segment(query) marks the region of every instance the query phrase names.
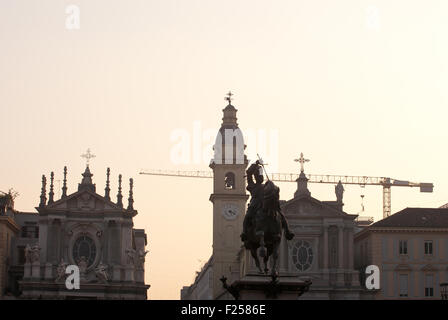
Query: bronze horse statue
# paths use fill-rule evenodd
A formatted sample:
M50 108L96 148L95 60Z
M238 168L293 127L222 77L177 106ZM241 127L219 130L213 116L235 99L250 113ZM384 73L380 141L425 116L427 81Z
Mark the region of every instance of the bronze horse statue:
M258 161L247 170L248 185L247 189L251 192L252 198L249 204L243 227L243 233L241 237L246 249L250 250L251 254L260 273L265 274L269 274L268 262L271 255L273 260L271 275L278 276L277 264L278 266L279 247L281 240L282 232L285 231L285 239L290 240L295 236L290 231L286 220L281 211L279 196L280 189L270 179L264 184L262 184L263 176L260 169L261 164ZM261 266L259 257L263 258L264 270ZM254 174L256 183L251 179Z

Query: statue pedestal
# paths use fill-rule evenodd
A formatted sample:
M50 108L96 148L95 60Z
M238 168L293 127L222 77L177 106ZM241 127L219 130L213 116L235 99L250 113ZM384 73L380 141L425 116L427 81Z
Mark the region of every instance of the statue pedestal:
M125 269L125 281L127 281L134 282L135 278L134 277L134 266L126 266Z
M295 277L274 277L266 275L248 275L235 281L229 286L226 282L227 279L222 278L223 286L236 300L297 300L304 292L308 291L311 281L309 280L305 280Z
M345 284L345 277L344 270L340 269L342 270L338 270L336 276L336 285L339 286L344 286Z
M51 263L46 263L45 266L45 271L44 275L45 279L52 279L53 277L53 267Z
M32 269L30 268L32 267L30 262L26 262L24 265L24 274L23 278L26 279L32 278L31 277L31 273Z
M361 286L359 278L359 272L357 271L353 271L351 275L351 286L353 287L357 287Z
M31 268L31 278L38 279L40 279L40 262L38 261L36 261L32 263Z
M140 283L144 283L144 270L142 269L137 269L135 272L135 281Z
M113 265L112 268L112 281L122 281L121 276L122 267L119 265Z
M82 272L84 271L80 271L80 282L83 283L87 282L87 276L86 271Z

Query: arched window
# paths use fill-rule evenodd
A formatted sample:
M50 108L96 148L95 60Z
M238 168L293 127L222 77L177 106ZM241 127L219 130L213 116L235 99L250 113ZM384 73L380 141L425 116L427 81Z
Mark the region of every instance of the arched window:
M304 271L309 270L313 262L313 252L311 244L308 241L304 240L298 240L294 245L293 249L292 250L292 256L293 262L296 268L300 271Z
M235 174L232 172L227 172L225 176L225 189L230 190L235 189Z

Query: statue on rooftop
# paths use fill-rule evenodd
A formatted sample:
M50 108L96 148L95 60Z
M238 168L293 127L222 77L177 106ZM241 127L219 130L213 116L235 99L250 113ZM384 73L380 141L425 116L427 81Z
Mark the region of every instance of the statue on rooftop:
M335 190L337 201L338 203L342 203L343 198L344 188L340 180L336 186L335 185Z

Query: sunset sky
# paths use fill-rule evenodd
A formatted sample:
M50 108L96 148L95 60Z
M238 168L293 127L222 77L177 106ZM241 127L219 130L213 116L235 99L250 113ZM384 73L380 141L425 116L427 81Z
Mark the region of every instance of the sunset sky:
M221 122L225 94L232 89L241 132L279 133L276 171L298 173L299 167L294 160L302 151L311 161L305 165L306 173L381 176L404 180L435 183L434 193L421 193L415 188L392 188L392 213L407 207L437 207L448 202L447 158L448 78L448 1L282 0L278 1L256 0L106 0L1 0L0 6L0 93L2 152L0 171L0 191L12 188L21 194L16 200L16 210L33 212L39 201L41 175L55 171L55 180L61 179L64 165L68 166L69 192L75 192L86 163L80 156L89 147L96 156L90 167L99 193L104 194L106 168L111 167L112 195L116 196L118 173L124 174L126 200L129 178L134 177L134 206L140 213L134 220L135 228L144 228L148 235L146 280L151 286L148 292L149 299L179 299L182 286L191 284L198 269L211 255L212 225L211 180L145 176L137 174L143 169L209 170L207 156L212 157L211 145ZM361 210L361 192L365 192L365 215L382 219L382 187L345 186L345 212L356 214ZM175 163L172 156L177 140L173 138L179 131L188 134L190 155L185 163ZM334 186L311 184L309 188L313 197L322 200L335 200ZM72 3L80 8L80 29L66 29L66 7ZM281 183L281 199L292 199L296 184ZM247 146L249 159L267 152L258 144Z

